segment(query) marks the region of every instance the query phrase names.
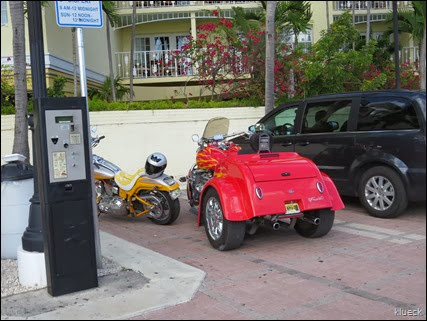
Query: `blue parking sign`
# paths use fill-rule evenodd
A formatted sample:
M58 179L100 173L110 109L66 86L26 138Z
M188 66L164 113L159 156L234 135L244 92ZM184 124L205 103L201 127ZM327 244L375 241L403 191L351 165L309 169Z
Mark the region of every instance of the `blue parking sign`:
M58 26L63 27L74 27L97 28L103 28L102 1L55 1L56 11L56 19Z

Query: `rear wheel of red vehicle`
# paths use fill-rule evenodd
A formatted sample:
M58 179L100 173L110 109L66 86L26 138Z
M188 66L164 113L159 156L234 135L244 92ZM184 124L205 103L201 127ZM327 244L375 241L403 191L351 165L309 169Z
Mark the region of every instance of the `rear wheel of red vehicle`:
M319 223L320 224L316 225L306 220L298 219L295 228L298 234L305 237L314 238L323 236L327 234L331 229L333 225L335 212L328 209L321 209L305 214L305 218L309 220L314 221L315 219L319 219Z
M214 248L221 251L230 250L240 247L245 235L245 221L229 221L224 216L220 200L218 194L214 189L210 189L203 198L203 206L202 210L205 229L209 241Z

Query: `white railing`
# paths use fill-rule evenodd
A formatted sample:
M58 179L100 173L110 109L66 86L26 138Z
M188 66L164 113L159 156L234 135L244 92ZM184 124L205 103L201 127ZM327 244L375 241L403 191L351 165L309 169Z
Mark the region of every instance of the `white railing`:
M354 5L355 10L367 10L367 5L368 1L334 1L334 10L352 10ZM392 10L392 1L371 1L371 10ZM411 8L412 6L411 1L398 1L398 8Z
M195 6L201 6L222 5L234 5L238 4L255 3L259 1L136 1L136 9L147 8L168 8L172 7ZM119 9L132 9L133 1L116 1Z
M400 52L400 62L401 64L408 63L412 63L416 61L419 61L419 48L417 47L403 47Z
M193 72L191 65L190 60L185 58L179 59L169 50L160 50L156 51L136 51L134 54L132 73L134 78L149 78L168 77L191 76ZM130 52L116 52L116 74L124 78L130 78L130 67L131 61L130 56Z
M198 74L198 70L203 73L207 73L214 72L222 77L226 75L246 75L249 71L243 62L243 56L240 52L232 50L222 53L226 59L224 60L216 54L209 59L203 64L193 69L193 64L191 59L176 53L170 50L159 50L155 51L135 51L132 67L132 73L134 78L148 78L171 77L186 77ZM130 77L130 69L131 65L130 52L116 52L116 75L125 79ZM206 52L206 57L211 56Z

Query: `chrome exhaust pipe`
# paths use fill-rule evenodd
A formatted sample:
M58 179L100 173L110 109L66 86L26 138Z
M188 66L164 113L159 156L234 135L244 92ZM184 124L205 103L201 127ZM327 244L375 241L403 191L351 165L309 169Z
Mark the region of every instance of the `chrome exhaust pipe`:
M281 225L279 222L274 222L272 225L273 229L276 230L280 229Z
M320 223L320 218L313 218L304 216L302 219L303 220L315 225L319 225Z

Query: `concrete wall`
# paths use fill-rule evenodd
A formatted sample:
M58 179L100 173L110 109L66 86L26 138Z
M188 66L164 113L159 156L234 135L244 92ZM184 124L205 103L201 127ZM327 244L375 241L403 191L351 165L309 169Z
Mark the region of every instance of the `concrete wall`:
M90 122L92 126L97 126L97 135L106 137L92 152L115 163L125 171L133 172L144 166L147 156L155 151L164 153L168 160L168 167L166 172L175 176L184 176L195 161L195 152L198 145L191 140L192 133L201 135L207 122L210 118L223 116L230 119L229 133L245 130L263 116L266 111L263 107L246 107L242 108L202 109L169 110L90 112ZM14 132L14 116L5 116L1 115L1 157L12 152ZM1 163L5 164L2 158Z

